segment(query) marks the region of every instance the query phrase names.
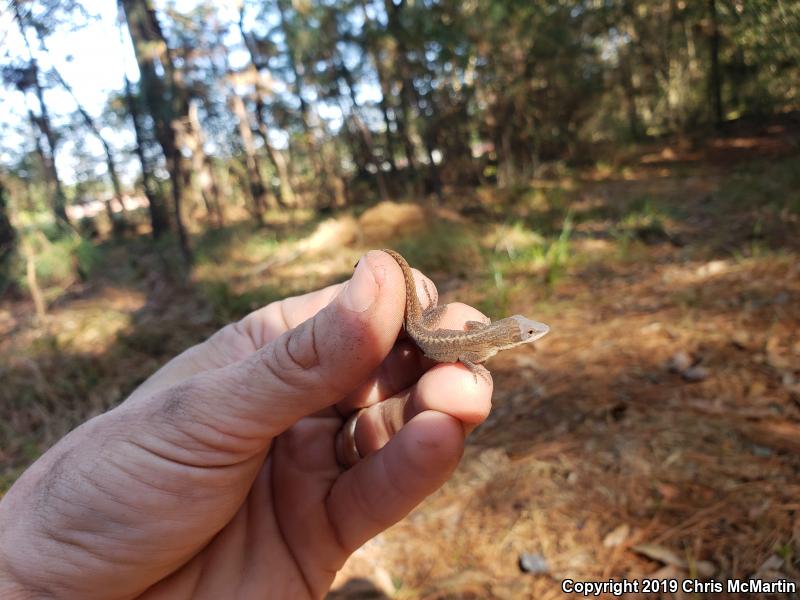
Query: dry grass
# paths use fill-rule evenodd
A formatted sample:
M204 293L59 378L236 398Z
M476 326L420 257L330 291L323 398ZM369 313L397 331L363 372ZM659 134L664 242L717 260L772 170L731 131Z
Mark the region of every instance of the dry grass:
M456 299L481 306L493 316L522 311L551 324L553 332L532 349L502 355L492 362L496 389L490 419L471 436L462 464L452 480L411 516L360 550L341 573L337 598L561 598L559 580L658 577L748 578L754 574L800 579L800 255L797 157L783 133L714 140L704 149L651 148L618 164L541 183L512 201L481 197L479 206L494 203L483 218L460 217L455 199L446 210L381 204L356 218L346 214L326 223L293 224L292 235L257 233L241 228L200 239L201 262L191 282L170 282L156 256L128 268L119 248L109 251L91 286L72 290L53 306L45 327L33 327L27 303L5 304L0 311L0 423L0 471L7 487L24 466L75 423L118 402L164 360L225 322L270 299L310 289L347 277L357 256L366 248L394 245L434 277L445 301ZM549 570L538 576L519 572L519 554L539 553Z

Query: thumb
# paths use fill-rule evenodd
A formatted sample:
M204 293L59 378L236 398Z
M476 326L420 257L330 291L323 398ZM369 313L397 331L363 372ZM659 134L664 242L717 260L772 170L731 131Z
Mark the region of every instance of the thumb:
M175 388L164 391L162 405L171 423L195 440L219 447L221 441L249 440L261 446L303 417L335 404L365 380L379 365L391 350L402 324L404 305L404 285L392 257L374 250L361 258L352 277L333 300L317 314L258 350L247 358L222 368L193 376Z

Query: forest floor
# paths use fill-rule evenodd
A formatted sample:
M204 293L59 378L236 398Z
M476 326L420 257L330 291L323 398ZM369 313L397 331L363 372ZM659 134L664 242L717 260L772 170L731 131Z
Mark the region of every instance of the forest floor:
M495 382L494 407L486 423L470 436L464 457L452 480L403 521L359 550L338 577L334 598L562 598L561 579L604 580L609 578L800 579L800 125L787 119L758 129L735 129L697 145L672 141L631 149L605 164L581 170L555 168L530 186L510 191L448 189L445 205L383 203L321 220L300 214L259 231L240 225L195 237L199 260L190 281L167 277L174 255L152 250L146 238L101 243L88 278L51 297L46 321L35 324L30 303L22 299L0 303L0 495L36 456L78 422L117 403L168 358L265 302L347 278L363 250L392 245L437 283L442 300L472 303L494 318L520 312L549 324L553 331L533 347L505 353L490 362ZM705 594L666 594L660 597L699 598ZM521 555L532 572L520 570Z

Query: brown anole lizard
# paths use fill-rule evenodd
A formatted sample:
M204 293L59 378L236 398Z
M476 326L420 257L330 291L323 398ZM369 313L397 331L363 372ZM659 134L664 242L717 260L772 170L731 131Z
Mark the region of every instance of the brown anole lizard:
M477 381L477 375L489 381L488 370L480 364L501 351L532 342L546 335L550 328L545 324L531 320L519 314L493 322L467 321L464 330L443 329L437 327L447 308L447 305L435 305L426 284L424 289L428 299L428 307L423 309L419 300L412 271L406 260L398 253L389 249L383 250L393 257L402 270L405 282L406 304L404 327L406 331L427 358L440 362L461 362L470 370Z

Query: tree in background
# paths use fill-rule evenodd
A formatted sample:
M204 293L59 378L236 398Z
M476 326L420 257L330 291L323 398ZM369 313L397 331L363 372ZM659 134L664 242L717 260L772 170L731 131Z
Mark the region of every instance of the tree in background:
M44 88L40 78L40 71L38 63L28 39L28 29L37 27L37 23L31 20L31 13L23 11L22 6L17 2L12 2L12 13L27 51L27 62L21 66L7 65L3 71L3 80L10 83L27 98L32 90L38 103L38 114L28 107L28 117L35 130L37 152L44 168L50 190L51 207L57 224L68 229L71 224L66 212L66 198L63 185L57 169L55 160L57 140L57 136L51 121L48 107L44 99Z
M176 67L172 52L162 31L155 11L150 0L121 0L140 72L140 90L145 104L154 123L155 137L162 149L170 177L173 205L173 217L182 256L187 264L192 264L193 257L182 213L182 208L186 176L179 141L188 123L189 101L181 71Z
M3 181L0 178L0 295L10 286L12 280L10 272L11 261L15 250L16 240L16 233L12 225L10 218L10 209L8 201L8 193Z
M504 187L527 186L544 162L555 160L590 161L598 143L640 141L670 133L703 135L731 119L796 107L800 78L800 55L795 39L800 26L800 5L783 1L585 0L566 4L561 0L486 2L395 0L244 0L228 5L198 0L186 12L148 0L120 0L139 71L139 82L126 80L108 102L118 116L115 126L131 128L141 184L149 201L151 229L155 238L173 227L187 262L192 259L188 231L220 226L237 207L246 206L254 225L268 224L277 213L298 208L324 210L371 198L445 196L456 187L493 183ZM64 0L15 0L13 17L26 43L19 55L4 58L4 80L27 99L26 148L9 152L6 169L21 168L23 153L41 163L38 172L48 189L10 185L11 197L21 203L45 198L56 219L65 223L67 191L54 164L60 136L75 137L74 131L59 131L46 104L48 88L72 89L55 68L43 68L47 37L72 26L77 4ZM128 156L103 136L107 116L89 114L76 100L77 116L102 145L111 194L119 196L130 167ZM38 49L27 40L40 39Z
M285 206L295 206L297 202L290 169L285 156L271 141L269 120L271 111L267 105L267 99L270 94L270 80L268 62L276 51L273 44L261 42L250 32L245 28L245 10L246 6L243 1L238 8L238 17L236 25L244 46L248 53L250 62L246 69L249 78L252 82L253 115L257 125L257 132L278 180L279 190L279 203ZM226 69L230 72L230 66Z

